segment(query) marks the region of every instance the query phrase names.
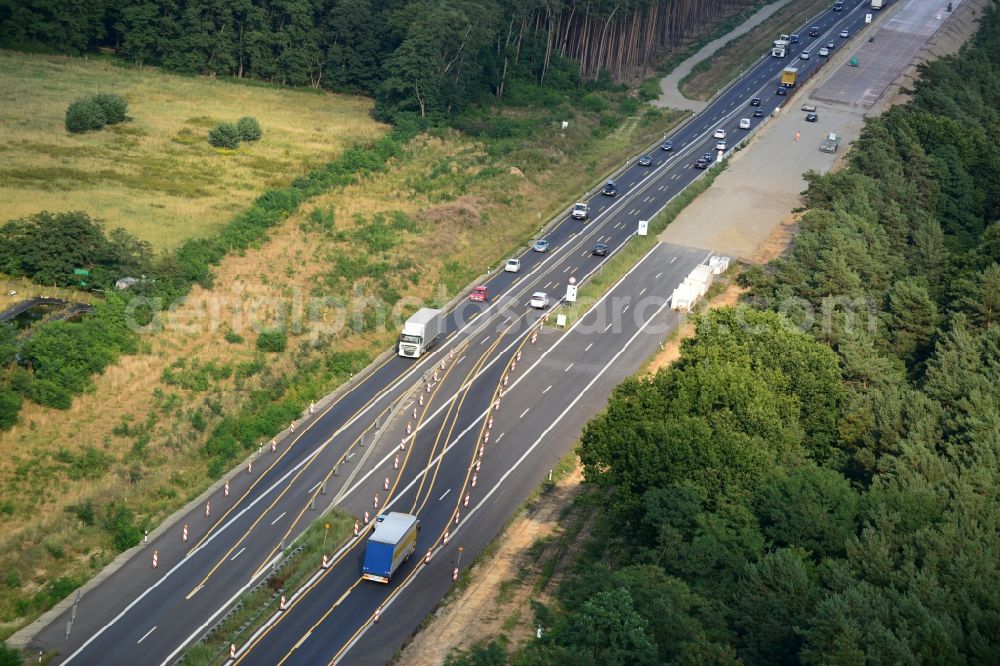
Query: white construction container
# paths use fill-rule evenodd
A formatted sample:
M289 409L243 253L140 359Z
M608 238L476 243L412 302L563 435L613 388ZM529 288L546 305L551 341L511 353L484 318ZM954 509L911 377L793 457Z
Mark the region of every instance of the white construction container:
M712 267L714 275L718 275L728 270L731 258L722 256L712 256L709 260L709 266Z
M714 269L710 266L706 264L698 265L692 270L687 279L695 283L700 283L704 284L704 291L706 291L713 281L714 275Z
M688 312L703 294L700 285L695 284L685 281L674 290L671 300L671 305L672 309L683 312Z

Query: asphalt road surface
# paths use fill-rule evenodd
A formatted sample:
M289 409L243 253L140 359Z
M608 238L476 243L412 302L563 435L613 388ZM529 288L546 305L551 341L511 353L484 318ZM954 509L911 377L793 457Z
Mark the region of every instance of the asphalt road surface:
M501 355L502 361L467 385L469 374L485 359L494 357L491 347L505 339L512 323L480 332L446 366L423 408L436 414L422 423L403 454L411 465L390 483L398 490L381 509L417 513L422 523L415 556L402 566L389 585L361 580L360 571L367 533L352 542L320 580L239 651L237 663L256 664L385 663L452 584L454 567L469 565L514 510L576 440L582 427L605 403L614 386L634 371L681 318L667 303L672 289L708 255L703 251L660 243L589 312L564 333L547 326L533 344L530 337ZM360 494L369 498L391 469L379 469ZM529 312L526 319L534 327L541 312ZM422 557L431 550L429 563Z
M326 506L334 496L351 513L373 512L373 489L383 487L387 458L388 433L371 444L373 432L390 428L383 422L411 399L409 390L434 368L449 375L434 384L424 419L389 492L400 507L419 509L422 525L418 553L443 540L444 523L454 525L453 508L460 511L458 529L467 563L500 528L512 508L535 486L560 448L541 446L546 437L567 446L583 422L603 404L608 390L649 352L631 341L644 320L634 318L642 299L665 298L705 252L665 246L675 261L647 274L646 262L621 284L636 301L618 329L613 325L583 342L586 319L558 343L504 400L504 432L494 432L496 448L484 457L481 485L491 490L464 516L455 504L469 474L475 419L502 384L502 371L529 334L537 313L526 306L532 292L545 291L558 301L571 277L582 280L604 262L589 251L599 241L617 251L636 231L639 220L650 219L702 172L690 168L696 157L715 148L714 129L728 129L731 149L751 97L762 96L771 109L787 98L771 96L782 68L794 62L805 72L822 64L818 57L802 62L767 57L672 136L674 151L652 150L652 166L627 165L616 177L618 197L590 196L591 218L586 222L563 218L543 237L551 243L550 253L524 252L520 273L498 273L489 278L490 303L462 302L447 314L447 340L420 361L389 356L334 401L299 421L272 453L267 443L251 468L231 475L228 495L220 488L208 500L134 553L128 561L80 599L68 638L69 609L41 631L29 645L60 653L52 663L111 664L170 663L280 558L281 547L292 542L316 514L309 506ZM434 604L450 581L452 541L423 568L411 560L389 587L358 582L360 548L348 544L309 594L302 594L266 639L243 647L248 663L271 663L289 653L296 664L335 660L350 651L350 663L382 663ZM842 12L824 14L822 43L846 25L854 35L863 21L863 5L855 0ZM641 307L644 317L672 317L665 302ZM536 397L519 409L518 396L548 388L544 404ZM386 616L374 633L368 618L381 602ZM439 363L454 349L457 356L442 370ZM522 357L540 348L526 343ZM805 36L793 53L811 45Z

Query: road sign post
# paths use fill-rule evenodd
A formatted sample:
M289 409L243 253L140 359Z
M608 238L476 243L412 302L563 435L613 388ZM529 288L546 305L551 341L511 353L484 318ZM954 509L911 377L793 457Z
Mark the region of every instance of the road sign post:
M565 301L572 303L576 301L577 295L577 291L578 287L575 283L577 279L574 277L570 277L565 296Z

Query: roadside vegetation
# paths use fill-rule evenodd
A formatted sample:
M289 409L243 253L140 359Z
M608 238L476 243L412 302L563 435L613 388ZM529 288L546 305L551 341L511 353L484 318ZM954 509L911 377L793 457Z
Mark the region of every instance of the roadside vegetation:
M352 536L353 518L337 508L316 520L300 537L287 547L283 560L278 569L241 597L205 636L182 653L178 663L199 666L226 662L231 644L241 645L278 610L283 596L290 602L293 594L320 568L323 556L332 554Z
M830 0L797 0L788 3L763 22L746 33L730 41L711 57L696 64L690 73L679 82L680 92L690 99L707 100L760 59L765 53L769 53L773 42L781 34L788 34L831 5ZM810 39L805 35L801 35L804 42Z
M606 411L587 424L579 450L591 501L600 508L583 553L565 571L555 601L532 609L544 636L511 646L504 636L455 656L450 664L775 664L950 662L995 663L1000 657L995 627L1000 613L998 455L1000 358L1000 193L996 188L1000 150L988 139L998 131L996 54L1000 37L995 4L984 18L977 36L957 55L924 65L911 103L869 121L841 172L811 175L799 235L786 257L742 274L748 302L697 316L695 336L682 342L680 360L650 377L628 379L616 389Z
M230 18L188 25L198 12L146 21L142 3L91 4L72 26L63 25L42 0L31 0L15 15L0 15L5 44L81 51L114 47L137 68L103 55L86 61L0 52L0 79L18 100L0 175L0 220L16 220L6 243L12 274L40 279L56 265L56 285L65 285L68 265L87 271L105 292L93 314L78 323L48 322L0 336L0 424L9 428L0 435L0 571L0 638L8 635L69 593L152 526L196 496L257 444L281 432L311 402L349 380L392 344L398 320L423 303L440 304L535 235L544 221L684 117L643 107L657 90L621 84L651 63L613 61L591 48L584 63L572 59L585 44L579 40L553 52L547 37L562 18L586 33L601 25L621 36L641 17L667 22L663 0L623 11L554 16L537 8L478 1L391 5L344 3L329 25L310 25L312 14L302 13L292 43L266 26L256 26L266 46L249 55L241 44L215 40ZM18 233L39 221L43 209L76 222L100 221L99 252L38 263L17 244ZM127 102L127 118L98 132L65 133L66 112L71 100L98 92L119 95ZM681 41L755 2L683 0L684 16L672 18L670 40ZM260 81L371 93L375 101L275 85ZM107 287L123 272L136 281L117 297ZM505 26L521 22L520 36L496 48ZM313 43L321 35L351 35L337 44ZM150 63L212 79L164 74ZM650 43L648 53L675 45ZM370 111L394 127L372 122ZM218 45L207 53L197 43Z
M644 109L627 88L606 83L590 85L588 107L577 108L573 86L560 92L559 101L540 109L527 105L490 118L469 116L464 130L404 124L380 138L345 150L334 160L283 187L263 193L250 210L235 215L211 238L191 238L167 253L154 253L144 274L155 279L127 292L171 302L186 293L183 307L171 312L143 310L151 329L129 334L117 354L98 357L107 364L72 376L85 380L70 387L69 408L59 411L27 395L14 426L0 437L0 472L4 485L0 561L9 574L0 586L0 615L6 635L63 597L159 521L199 493L246 452L283 430L312 401L336 388L390 346L397 333L391 309L404 316L421 302L444 303L468 282L534 236L540 226L576 196L668 130L684 115ZM52 333L82 342L80 325L55 328ZM272 123L261 118L265 144L273 137ZM55 376L68 378L67 364L52 365ZM271 88L251 86L244 94L271 93ZM204 127L196 140L210 152ZM48 323L32 331L27 341L43 332ZM61 347L49 345L53 360Z

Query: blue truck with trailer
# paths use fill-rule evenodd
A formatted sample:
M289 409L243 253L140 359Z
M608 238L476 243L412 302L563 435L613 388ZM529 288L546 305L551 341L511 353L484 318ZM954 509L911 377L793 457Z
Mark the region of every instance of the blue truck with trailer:
M362 575L363 579L389 584L393 575L401 564L409 558L415 550L419 521L415 515L395 512L391 512L379 517L373 533L368 540L362 567Z

